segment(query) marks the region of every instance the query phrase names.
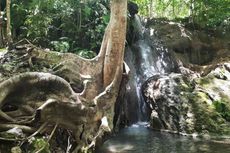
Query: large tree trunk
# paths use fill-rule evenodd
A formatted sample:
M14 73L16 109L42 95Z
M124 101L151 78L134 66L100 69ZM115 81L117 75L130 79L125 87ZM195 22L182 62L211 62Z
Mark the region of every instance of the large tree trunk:
M110 21L106 29L99 54L93 59L87 60L70 53L60 53L42 50L33 46L26 49L25 55L22 56L22 46L14 53L18 54L27 61L29 66L33 68L34 61L41 62L45 64L56 66L52 69L52 74L42 73L25 73L8 79L0 83L0 118L3 118L9 125L26 123L30 126L28 119L23 120L17 118L18 112L21 116L30 114L36 121L52 123L55 123L63 127L74 131L78 146L77 150L85 146L87 149L93 146L96 140L105 132L110 130L113 126L114 108L123 75L127 70L123 68L123 64L126 30L127 0L111 0L111 16ZM12 112L4 112L3 107L7 108L7 103L10 107L14 106L19 110ZM84 89L81 93L77 93L75 89L82 83L84 84ZM35 112L36 115L31 115ZM88 144L89 140L92 143Z
M122 74L122 67L124 54L124 50L126 31L126 23L127 5L127 1L123 0L112 0L111 10L110 27L109 35L110 35L108 42L107 47L104 64L104 70L103 81L104 87L108 86L114 78L117 68L121 68L118 70L120 75Z
M3 18L1 12L2 12L1 8L2 10L1 5L2 1L0 1L0 47L3 47L3 41L2 30Z
M149 9L149 18L152 18L153 16L153 0L150 0L149 3L150 3L149 6L150 4Z
M7 45L10 46L11 46L12 42L12 38L11 25L11 12L10 14L11 6L11 0L7 0L6 3L6 10L7 22L6 26L7 38Z

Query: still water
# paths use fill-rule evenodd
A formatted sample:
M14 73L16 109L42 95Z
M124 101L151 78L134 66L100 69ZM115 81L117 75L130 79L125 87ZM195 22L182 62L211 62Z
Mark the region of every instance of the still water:
M218 142L208 141L189 138L189 137L174 135L167 133L158 132L150 130L143 126L135 125L130 127L126 128L121 131L115 136L105 142L102 147L97 150L97 153L230 153L230 143Z

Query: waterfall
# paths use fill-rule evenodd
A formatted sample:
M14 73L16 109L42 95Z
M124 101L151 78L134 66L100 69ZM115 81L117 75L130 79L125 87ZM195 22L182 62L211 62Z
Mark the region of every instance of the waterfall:
M143 98L141 89L142 85L146 80L152 76L159 74L165 74L174 71L175 64L174 63L166 48L162 45L159 39L155 38L154 39L150 38L150 30L146 29L143 25L139 16L136 14L132 20L132 27L133 31L131 31L133 39L131 44L126 48L125 57L126 62L130 68L130 77L129 81L127 85L126 94L127 111L128 124L132 124L138 122L148 121L150 114L150 108L146 104Z

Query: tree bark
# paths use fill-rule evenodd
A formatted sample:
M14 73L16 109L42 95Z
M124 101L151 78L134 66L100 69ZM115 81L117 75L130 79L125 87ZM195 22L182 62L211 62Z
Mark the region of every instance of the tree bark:
M126 36L126 32L127 16L126 18L127 12L127 0L112 0L111 7L111 16L109 25L111 25L110 36L111 36L108 42L105 58L104 62L103 83L104 87L108 86L114 78L117 68L117 67L121 67L119 74L121 77L122 73L122 67L124 55L124 49Z
M126 68L123 69L123 61L126 35L127 13L127 0L111 0L111 16L110 21L106 29L99 54L94 59L88 60L70 53L60 53L48 51L44 51L33 46L30 48L26 47L25 55L22 55L22 46L14 53L28 60L28 64L33 69L33 61L40 61L43 63L54 66L51 72L53 74L41 73L24 73L14 77L12 77L0 83L0 117L10 122L19 123L23 123L14 114L6 112L2 108L9 103L9 106L17 106L20 110L13 111L22 113L25 109L27 111L23 114L31 114L36 109L35 117L38 121L58 124L72 130L75 134L77 142L79 146L77 150L85 146L91 147L96 139L102 135L106 131L108 132L113 126L114 108L117 98L123 74L126 70ZM80 81L84 84L84 90L80 93L76 93L73 89L72 84L79 84ZM9 42L11 42L10 21L10 17L7 22L8 26L7 34ZM10 0L7 0L7 9L9 12ZM91 144L87 144L88 140L90 140ZM8 18L10 15L8 11Z
M153 16L153 0L150 0L149 3L150 3L149 6L149 17L152 18Z
M6 10L7 22L6 27L7 25L6 29L7 35L7 45L10 47L12 43L12 39L11 24L11 13L10 12L11 8L10 10L11 4L11 0L7 0L6 3Z
M1 8L2 10L1 5L2 1L0 1L0 47L3 47L3 41L2 30L3 18L1 12L2 12Z

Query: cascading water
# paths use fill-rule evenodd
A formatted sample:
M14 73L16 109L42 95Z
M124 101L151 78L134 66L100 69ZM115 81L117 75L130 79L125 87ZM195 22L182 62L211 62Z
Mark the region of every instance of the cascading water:
M139 16L135 15L132 23L133 27L133 34L134 39L131 45L126 49L125 56L125 60L129 67L131 72L129 81L127 87L126 99L128 107L128 116L129 124L132 124L136 122L143 121L148 121L150 114L149 108L146 105L142 96L141 87L144 82L153 75L160 74L168 73L173 71L175 66L174 62L168 54L167 50L163 47L159 41L155 40L150 40L150 36L149 36L147 31L142 24Z
M115 136L106 141L101 147L96 150L97 153L169 153L183 153L187 152L192 153L202 152L211 153L225 153L230 152L230 147L227 146L230 144L220 143L216 143L208 141L202 141L198 139L192 139L188 137L184 137L167 133L162 133L155 131L154 132L145 127L141 123L134 124L141 121L148 121L149 115L150 117L150 112L148 112L148 108L143 99L141 89L142 84L150 77L156 75L164 75L176 71L177 67L173 59L168 52L157 38L153 39L155 40L150 39L150 35L153 31L150 32L142 26L140 18L136 15L134 19L133 18L134 29L131 33L135 37L132 42L127 46L125 54L125 60L128 65L130 69L130 76L126 91L125 100L125 106L126 120L128 120L126 125L131 125L123 129Z

